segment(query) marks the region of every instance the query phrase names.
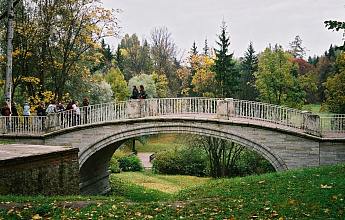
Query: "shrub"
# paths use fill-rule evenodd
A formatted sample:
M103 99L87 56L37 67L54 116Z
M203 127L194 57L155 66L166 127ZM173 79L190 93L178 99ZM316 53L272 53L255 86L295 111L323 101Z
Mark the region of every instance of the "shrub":
M120 162L123 157L126 157L126 155L118 151L116 151L112 157L110 161L109 168L113 173L120 173L122 171L120 167Z
M139 157L136 155L133 154L126 157L122 157L120 161L119 160L119 165L122 171L126 172L127 171L141 171L143 170L143 166L141 161Z
M259 175L264 173L275 172L274 166L270 164L270 162L258 153L252 150L248 149L247 149L242 152L240 157L239 160L237 160L235 164L233 176L245 176L255 174Z
M203 154L199 151L197 151L192 148L183 148L161 152L158 153L153 161L153 171L157 173L163 174L176 175L184 175L201 176L205 175L204 171L206 167L206 160Z
M120 163L115 158L111 158L111 161L109 169L113 172L111 173L119 173L121 172Z

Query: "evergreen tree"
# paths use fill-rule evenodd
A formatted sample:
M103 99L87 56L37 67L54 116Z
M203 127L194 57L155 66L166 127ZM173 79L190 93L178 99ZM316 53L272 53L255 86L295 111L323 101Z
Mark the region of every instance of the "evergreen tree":
M124 60L121 50L120 46L118 46L117 51L115 55L115 59L116 65L119 69L121 72L122 73L124 69Z
M243 99L248 100L255 101L259 94L258 90L255 87L255 78L254 73L257 72L258 68L258 57L255 53L255 52L252 41L250 44L247 50L244 55L244 58L241 65L242 72L241 77L241 87L240 98Z
M197 47L195 41L194 42L190 50L190 56L188 60L189 60L190 68L190 75L188 75L188 77L187 82L189 86L187 87L189 88L188 92L189 96L193 97L194 96L196 95L196 91L195 93L194 88L195 87L192 83L193 78L195 75L197 70L197 66L200 64L195 60L199 60L195 58L199 55L198 54Z
M331 45L333 44L331 44L327 54L327 56L330 60L331 57L336 58L337 58L334 47Z
M191 50L191 56L196 55L198 54L197 47L195 42L194 40Z
M235 67L235 63L233 59L233 53L229 54L228 51L230 44L230 40L227 35L226 26L225 22L223 20L221 28L221 33L218 37L219 41L215 41L220 48L215 50L215 56L216 54L215 63L213 67L213 71L217 73L215 78L217 83L217 96L222 97L229 97L233 96L238 89L239 71Z
M105 43L104 39L102 39L101 42L101 48L98 50L103 56L100 61L98 65L93 67L92 71L93 73L99 70L105 69L109 70L110 69L112 64L111 64L114 57L112 53L109 45Z
M208 44L207 39L205 39L205 44L203 50L204 55L208 56L209 58L210 54Z
M293 41L289 43L290 48L289 52L293 55L294 58L299 58L303 59L306 54L306 48L304 47L302 47L302 42L303 42L299 35L297 35Z

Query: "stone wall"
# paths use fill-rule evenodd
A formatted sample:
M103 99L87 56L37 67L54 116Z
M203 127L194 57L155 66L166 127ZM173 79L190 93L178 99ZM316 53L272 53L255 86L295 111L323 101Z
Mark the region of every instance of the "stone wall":
M47 196L58 195L66 195L79 194L79 177L78 148L59 148L59 150L55 147L50 146L53 152L48 153L43 150L47 150L47 146L42 146L41 151L38 144L37 146L29 145L28 147L21 145L21 150L24 154L24 156L17 157L16 155L5 158L0 158L0 195L6 195L10 194L19 195L43 195ZM4 147L0 148L1 153L6 152L10 155L11 153L11 144L8 149L4 150ZM34 148L39 150L31 150L35 152L30 155L25 154L29 149L34 149ZM13 145L14 150L17 150L18 145Z

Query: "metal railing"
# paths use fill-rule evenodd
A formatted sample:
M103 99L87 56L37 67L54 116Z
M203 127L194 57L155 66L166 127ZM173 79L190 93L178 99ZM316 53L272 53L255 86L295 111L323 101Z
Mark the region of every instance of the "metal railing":
M81 125L91 124L121 120L132 118L142 118L154 116L191 115L213 115L216 119L218 112L218 102L225 99L207 98L164 98L160 99L134 100L120 102L116 102L80 107L80 114L70 111L61 112L44 116L0 116L0 132L4 134L13 134L24 135L36 134L38 135ZM230 117L243 118L252 120L269 122L300 129L305 129L305 116L311 114L306 112L286 107L257 102L242 100L231 99L232 104L230 106L232 114ZM345 133L345 115L320 115L319 120L318 131L322 133ZM135 109L134 116L133 113L133 107Z
M322 114L324 115L320 115L320 128L322 131L322 132L341 133L345 133L345 115L343 114L334 114L336 115L330 114Z
M263 121L280 124L291 127L298 128L304 128L303 119L305 113L303 111L276 105L265 103L251 101L241 100L234 100L234 113L235 113L234 117L245 118L256 120Z

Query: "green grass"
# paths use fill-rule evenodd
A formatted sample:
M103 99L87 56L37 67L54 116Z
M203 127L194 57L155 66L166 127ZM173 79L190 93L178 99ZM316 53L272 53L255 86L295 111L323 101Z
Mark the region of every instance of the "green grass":
M147 139L147 143L145 146L137 140L135 144L135 147L138 152L143 153L152 153L164 150L172 149L177 148L183 146L187 143L188 139L187 139L185 134L163 134L159 135L149 136ZM131 152L132 148L131 141L128 142L130 146L125 149L126 152Z
M61 197L28 197L0 196L0 205L9 204L12 208L6 210L0 208L0 219L38 219L42 218L47 219L281 219L345 219L345 164L336 166L307 169L229 179L211 179L182 176L175 176L155 175L151 173L129 173L113 174L110 179L113 192L107 197L83 197L79 196ZM76 201L94 202L84 207L75 208L61 205L62 204L70 204ZM17 201L20 205L12 203Z
M321 111L323 112L320 111L321 107L321 104L308 104L310 105L305 105L303 108L303 110L306 110L310 111L314 114L332 114L332 112L325 110Z

